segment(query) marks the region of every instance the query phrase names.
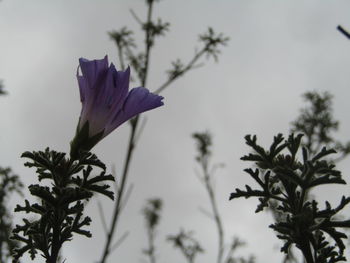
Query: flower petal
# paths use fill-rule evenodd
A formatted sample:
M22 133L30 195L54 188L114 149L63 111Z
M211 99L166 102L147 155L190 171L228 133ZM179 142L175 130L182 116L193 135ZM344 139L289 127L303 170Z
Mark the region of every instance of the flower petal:
M80 98L83 105L80 119L79 128L82 128L82 126L89 118L94 109L96 102L96 98L100 93L101 87L103 86L103 82L108 69L108 58L106 55L103 59L99 60L89 60L82 58L79 59L80 68L83 75L79 75L79 69L78 67L77 76L80 93Z
M129 66L125 71L117 71L114 66L112 63L109 71L111 76L110 81L108 77L107 83L111 81L114 82L109 84L113 86L114 87L113 92L111 99L111 104L110 104L114 113L118 111L122 108L123 104L126 99L128 95L129 90L130 74L130 70Z
M148 91L148 89L142 87L138 87L131 90L128 95L124 103L122 108L116 114L109 125L107 126L105 131L106 135L108 134L116 128L126 121L139 114L146 111L159 107L163 105L163 97L152 93Z
M100 78L102 73L106 72L108 69L108 58L106 55L103 59L99 60L89 60L82 58L79 59L80 68L82 73L82 75L86 80L90 88L93 88L98 87L97 82L98 82Z

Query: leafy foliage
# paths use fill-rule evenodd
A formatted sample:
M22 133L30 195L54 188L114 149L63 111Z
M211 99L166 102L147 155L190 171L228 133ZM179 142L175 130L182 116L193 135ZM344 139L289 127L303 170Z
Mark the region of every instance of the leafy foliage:
M339 129L339 121L335 120L333 116L332 101L333 96L329 92L320 93L316 92L306 92L303 96L308 105L302 109L297 119L292 123L291 132L294 133L300 133L304 134L304 141L303 145L307 148L310 154L314 154L321 149L322 145L334 148L341 154L341 158L346 157L350 152L350 141L344 144L334 139L333 134L335 132Z
M230 199L245 197L243 198L258 197L260 202L255 212L259 212L269 205L269 200L275 200L278 204L277 210L283 212L286 216L281 220L269 226L277 232L277 237L285 242L281 250L286 253L293 243L302 251L307 263L315 262L320 263L333 263L345 260L344 253L345 246L343 240L347 236L337 229L341 227L350 227L350 221L335 220L335 216L350 202L350 198L343 196L338 206L334 209L327 201L324 209L320 209L316 200L311 199L307 194L312 188L328 184L345 184L340 171L336 170L334 164L326 158L331 154L335 153L335 150L323 147L319 152L311 157L306 147L302 146L302 135L290 135L286 141L280 133L274 139L269 151L257 144L257 137L248 135L245 137L247 145L251 147L254 152L240 158L245 161L254 162L257 168L253 169L249 168L244 170L260 185L257 190L247 185L245 190L238 189L230 195ZM327 235L334 241L334 245L326 240ZM302 155L302 161L298 160L298 154L301 149Z
M211 155L211 151L210 149L212 145L212 138L210 133L208 132L204 132L200 133L195 133L191 136L196 140L197 144L197 148L198 154L196 157L196 159L199 163L204 162L208 162L208 159Z
M39 202L31 204L27 199L23 206L17 205L14 211L30 213L35 216L30 219L24 218L22 225L17 225L13 231L13 239L24 243L23 246L14 250L14 263L25 253L28 252L33 260L36 256L38 250L42 252L42 255L48 263L55 263L60 249L63 243L72 239L73 233L80 234L91 238L91 233L84 228L89 225L91 221L90 217L83 215L85 201L88 201L93 195L93 193L100 193L114 199L114 194L109 189L109 185L103 184L106 181L114 181L114 176L105 174L105 166L95 155L86 152L81 154L78 160L65 159L65 153L53 151L48 148L44 151L32 152L23 152L22 157L30 159L24 166L36 168L39 182L46 180L50 181L50 186L35 184L28 186L30 192L34 197L38 198ZM97 167L103 170L98 175L92 176L92 167Z
M240 248L246 245L245 242L244 242L237 237L234 237L230 246L228 254L226 259L225 262L230 263L253 263L255 262L255 258L252 255L247 258L241 257L235 257L233 256L236 251Z
M0 168L0 262L5 262L11 258L11 251L18 245L16 241L10 239L12 228L12 218L11 214L8 209L7 205L10 195L14 192L20 193L23 186L18 176L12 173L10 168Z
M218 60L218 56L220 53L219 46L224 45L224 46L228 43L229 39L229 38L225 36L221 33L217 34L210 26L207 31L199 36L200 41L204 43L205 49L205 51L208 57L213 57L217 62Z
M158 198L153 198L155 199L149 199L146 204L142 211L145 218L148 237L148 241L149 245L148 249L144 249L144 254L146 254L149 258L151 263L155 263L156 261L155 250L155 246L154 244L156 232L156 228L159 223L163 204L162 200Z
M143 213L146 221L147 227L152 229L156 227L158 225L160 218L160 213L162 209L162 200L158 198L153 198L155 199L149 199L146 205L143 210Z
M350 152L350 142L342 143L334 138L334 134L339 128L339 122L334 118L332 106L333 104L333 96L328 92L322 93L315 91L303 93L303 97L306 103L306 107L302 108L299 115L295 121L291 123L291 132L296 134L300 133L304 134L303 140L303 144L307 149L310 155L316 154L324 145L336 149L339 154L337 158L331 158L334 163L342 160L347 157ZM276 221L280 221L286 216L283 212L276 210L278 204L270 199L269 206ZM298 262L292 250L289 251L285 258L284 263L296 263Z
M173 243L174 247L179 249L188 261L189 263L193 263L196 257L199 253L203 253L204 251L200 244L197 240L192 237L192 233L190 232L186 233L185 231L181 230L178 234L174 235L169 235L167 239L169 242Z

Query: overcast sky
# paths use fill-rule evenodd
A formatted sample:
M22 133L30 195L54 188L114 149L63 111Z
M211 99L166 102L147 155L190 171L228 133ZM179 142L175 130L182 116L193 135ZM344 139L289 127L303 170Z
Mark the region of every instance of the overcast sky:
M216 186L220 211L224 219L227 245L234 234L248 242L242 254L255 253L258 262L280 262L279 242L268 227L272 218L266 213L254 214L257 200L242 200L228 201L229 194L236 188L253 181L242 170L248 166L238 159L249 151L242 138L247 134L257 134L259 140L266 146L270 144L274 135L280 132L286 134L303 104L301 95L309 90L329 91L335 96L334 114L341 122L339 139L344 141L349 138L350 128L348 116L350 79L350 42L335 29L339 23L350 30L350 1L240 0L163 0L154 8L154 15L171 23L171 30L166 37L160 38L152 52L150 77L147 88L155 91L166 79L164 73L173 59L180 58L187 61L199 46L197 36L210 26L230 37L229 45L223 49L218 64L210 60L204 66L191 72L163 92L165 106L147 113L147 125L137 147L130 172L130 182L134 184L134 190L120 221L118 236L129 230L130 236L112 255L109 262L143 262L142 249L146 247L146 236L141 210L147 198L161 197L165 203L157 238L158 263L176 263L185 262L181 255L165 242L167 235L176 233L182 228L193 231L206 251L196 262L213 263L216 257L217 235L214 223L199 211L198 207L210 208L207 195L195 174L195 145L190 135L196 131L210 130L214 136L214 161L227 164L217 173ZM143 40L129 11L131 7L141 18L145 17L144 0L63 0L57 1L35 0L2 0L0 4L0 76L9 95L0 98L0 110L2 117L0 124L1 166L10 166L19 174L26 186L36 181L34 171L23 167L23 160L18 157L24 150L41 150L48 146L59 151L68 151L70 141L74 134L81 107L75 74L80 57L95 59L107 55L118 66L118 56L113 42L109 38L106 32L124 26L137 31L137 40ZM99 260L104 242L104 234L95 199L87 208L93 220L92 227L93 239L75 237L73 242L65 244L63 253L68 262L91 262ZM118 178L122 168L129 129L126 123L102 141L92 150L110 167L115 164ZM109 222L113 203L100 196ZM335 200L343 194L350 194L347 187L332 191ZM348 159L341 164L345 176L349 170Z

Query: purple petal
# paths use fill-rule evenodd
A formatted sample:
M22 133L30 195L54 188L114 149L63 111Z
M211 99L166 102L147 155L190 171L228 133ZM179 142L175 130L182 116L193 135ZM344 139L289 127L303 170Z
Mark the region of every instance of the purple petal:
M103 59L99 60L89 60L82 58L79 59L80 68L82 73L82 75L86 80L90 88L94 88L101 77L101 73L102 74L108 70L108 58L106 55Z
M103 59L99 60L89 60L82 58L79 59L80 68L82 73L81 77L79 74L79 69L78 67L77 76L80 93L80 98L83 105L82 108L80 122L80 129L84 124L91 116L94 109L94 105L96 104L96 99L100 92L100 90L103 86L104 79L108 68L108 58L106 55Z
M80 99L82 103L85 102L86 98L88 95L89 89L88 84L85 78L81 76L80 77L77 69L77 76L79 88L80 94Z
M127 99L124 103L123 110L127 113L131 115L132 116L128 118L130 118L142 112L144 112L163 105L162 101L163 97L152 93L147 89L142 87L140 87L132 89L128 95Z
M139 114L146 111L159 107L163 105L162 101L163 97L149 92L146 88L140 87L131 90L128 95L124 103L122 108L116 114L109 125L105 129L106 135L112 131L126 121Z
M130 72L130 68L129 67L124 71L117 71L114 65L112 63L109 72L109 78L107 79L108 85L110 85L115 88L112 89L113 93L112 95L111 102L112 111L115 112L119 111L123 105L123 103L125 100L128 94L129 90Z

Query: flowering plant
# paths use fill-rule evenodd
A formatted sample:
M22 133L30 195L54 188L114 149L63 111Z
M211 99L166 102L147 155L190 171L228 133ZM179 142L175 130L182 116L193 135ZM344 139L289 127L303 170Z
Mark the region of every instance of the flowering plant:
M17 205L15 211L36 214L35 218L23 219L23 225L16 225L12 239L22 242L24 246L14 249L14 263L18 261L27 251L33 260L39 250L47 263L56 263L63 243L72 239L74 233L91 237L91 233L84 228L90 224L91 218L84 215L85 203L96 193L100 193L114 200L114 195L106 181L113 181L114 177L106 172L106 166L93 154L89 152L98 142L127 120L140 113L163 105L162 97L151 93L146 89L141 87L133 89L129 92L129 85L130 69L118 72L112 63L109 67L107 56L100 60L92 60L80 59L80 67L82 75L77 74L81 100L83 105L75 137L71 143L71 158L66 158L65 153L53 151L48 148L44 151L25 152L21 156L31 160L24 165L28 167L35 167L39 182L43 180L51 180L50 186L45 186L34 184L28 187L31 194L40 200L32 205L27 199L24 206ZM102 169L98 175L93 175L93 166Z
M162 101L163 97L149 92L146 88L140 87L129 90L130 68L128 68L124 71L117 71L112 63L109 67L107 55L102 60L88 60L83 58L79 59L82 76L77 72L82 107L81 114L77 128L76 135L71 144L71 157L76 158L79 150L88 151L102 139L126 121L141 113L163 105Z

